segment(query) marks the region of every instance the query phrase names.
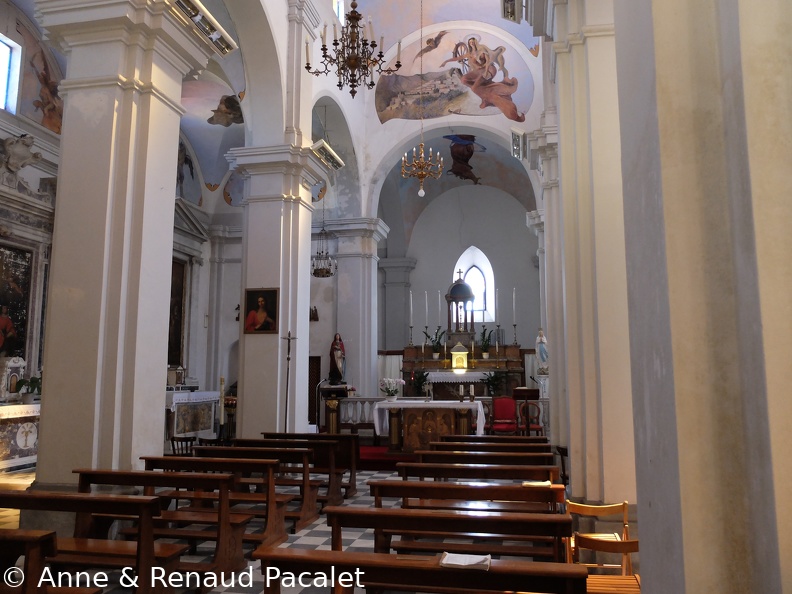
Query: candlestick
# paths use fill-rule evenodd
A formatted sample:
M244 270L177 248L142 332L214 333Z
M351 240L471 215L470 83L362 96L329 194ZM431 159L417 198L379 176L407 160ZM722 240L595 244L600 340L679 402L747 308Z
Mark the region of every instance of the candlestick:
M409 327L410 332L409 333L409 341L408 346L413 346L413 340L412 335L413 327L411 324Z
M517 345L517 323L513 324L514 332L514 340L513 345Z

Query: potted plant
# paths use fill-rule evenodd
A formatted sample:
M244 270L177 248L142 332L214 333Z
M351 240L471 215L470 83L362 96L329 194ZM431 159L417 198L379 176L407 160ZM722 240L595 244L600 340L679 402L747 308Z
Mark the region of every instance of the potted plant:
M483 359L489 359L489 351L491 343L491 337L493 330L487 331L486 326L482 326L482 329L480 337L480 347Z
M37 376L33 376L25 380L24 378L18 380L16 384L16 388L17 392L22 393L26 393L41 394L41 378Z
M411 383L413 391L416 396L422 396L425 389L428 378L428 372L419 370L412 372Z
M496 396L502 388L506 378L506 373L504 372L496 371L485 375L484 382L489 396Z
M431 344L433 353L433 359L438 359L441 350L443 338L445 334L445 330L441 330L439 326L433 335L429 335L425 330L424 334Z

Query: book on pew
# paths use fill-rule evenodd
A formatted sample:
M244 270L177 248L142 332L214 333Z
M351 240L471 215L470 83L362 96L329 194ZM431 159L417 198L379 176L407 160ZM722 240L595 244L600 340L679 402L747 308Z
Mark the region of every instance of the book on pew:
M485 570L489 570L491 561L491 555L469 555L444 552L441 557L440 562L440 566L445 567L464 568Z
M526 480L528 481L523 481L522 486L525 487L549 487L553 484L548 480L541 481L537 480Z

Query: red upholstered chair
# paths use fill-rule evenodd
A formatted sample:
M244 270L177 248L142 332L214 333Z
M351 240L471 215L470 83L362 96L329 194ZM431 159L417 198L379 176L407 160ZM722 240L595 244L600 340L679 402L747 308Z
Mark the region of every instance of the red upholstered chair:
M517 407L514 399L506 396L492 397L492 419L491 430L493 434L505 434L516 435L518 430L517 413Z
M519 429L521 435L531 435L533 431L537 436L544 436L544 428L541 422L541 409L536 402L524 401L520 403L519 411L520 413Z

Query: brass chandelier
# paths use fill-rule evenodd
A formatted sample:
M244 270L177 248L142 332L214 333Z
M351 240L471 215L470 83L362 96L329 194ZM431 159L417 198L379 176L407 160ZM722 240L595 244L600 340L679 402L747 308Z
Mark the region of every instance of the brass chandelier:
M386 68L382 48L385 40L380 36L379 52L375 51L378 46L374 39L374 30L370 18L367 26L361 25L362 15L356 11L357 2L352 1L350 5L351 10L346 15L346 25L342 25L340 39L337 34L337 25L333 25L332 54L328 52L326 39L327 33L326 23L321 35L322 43L322 58L320 67L315 70L311 69L309 44L306 40L306 71L316 76L332 73L338 78L338 87L341 91L345 85L349 86L352 97L356 95L358 87L363 86L371 89L376 85L375 74L393 74L401 67L400 56L401 41L398 46L397 59L394 68Z
M420 70L419 96L420 114L420 142L417 150L413 148L412 160L408 162L408 156L406 152L402 158L401 173L403 178L416 177L419 181L418 197L425 197L425 192L423 187L426 177L437 179L443 174L443 159L438 152L433 154L432 148L429 149L429 159L425 158L423 131L424 113L423 91L424 87L423 72L423 52L419 52ZM421 1L420 10L420 40L423 41L423 1Z

